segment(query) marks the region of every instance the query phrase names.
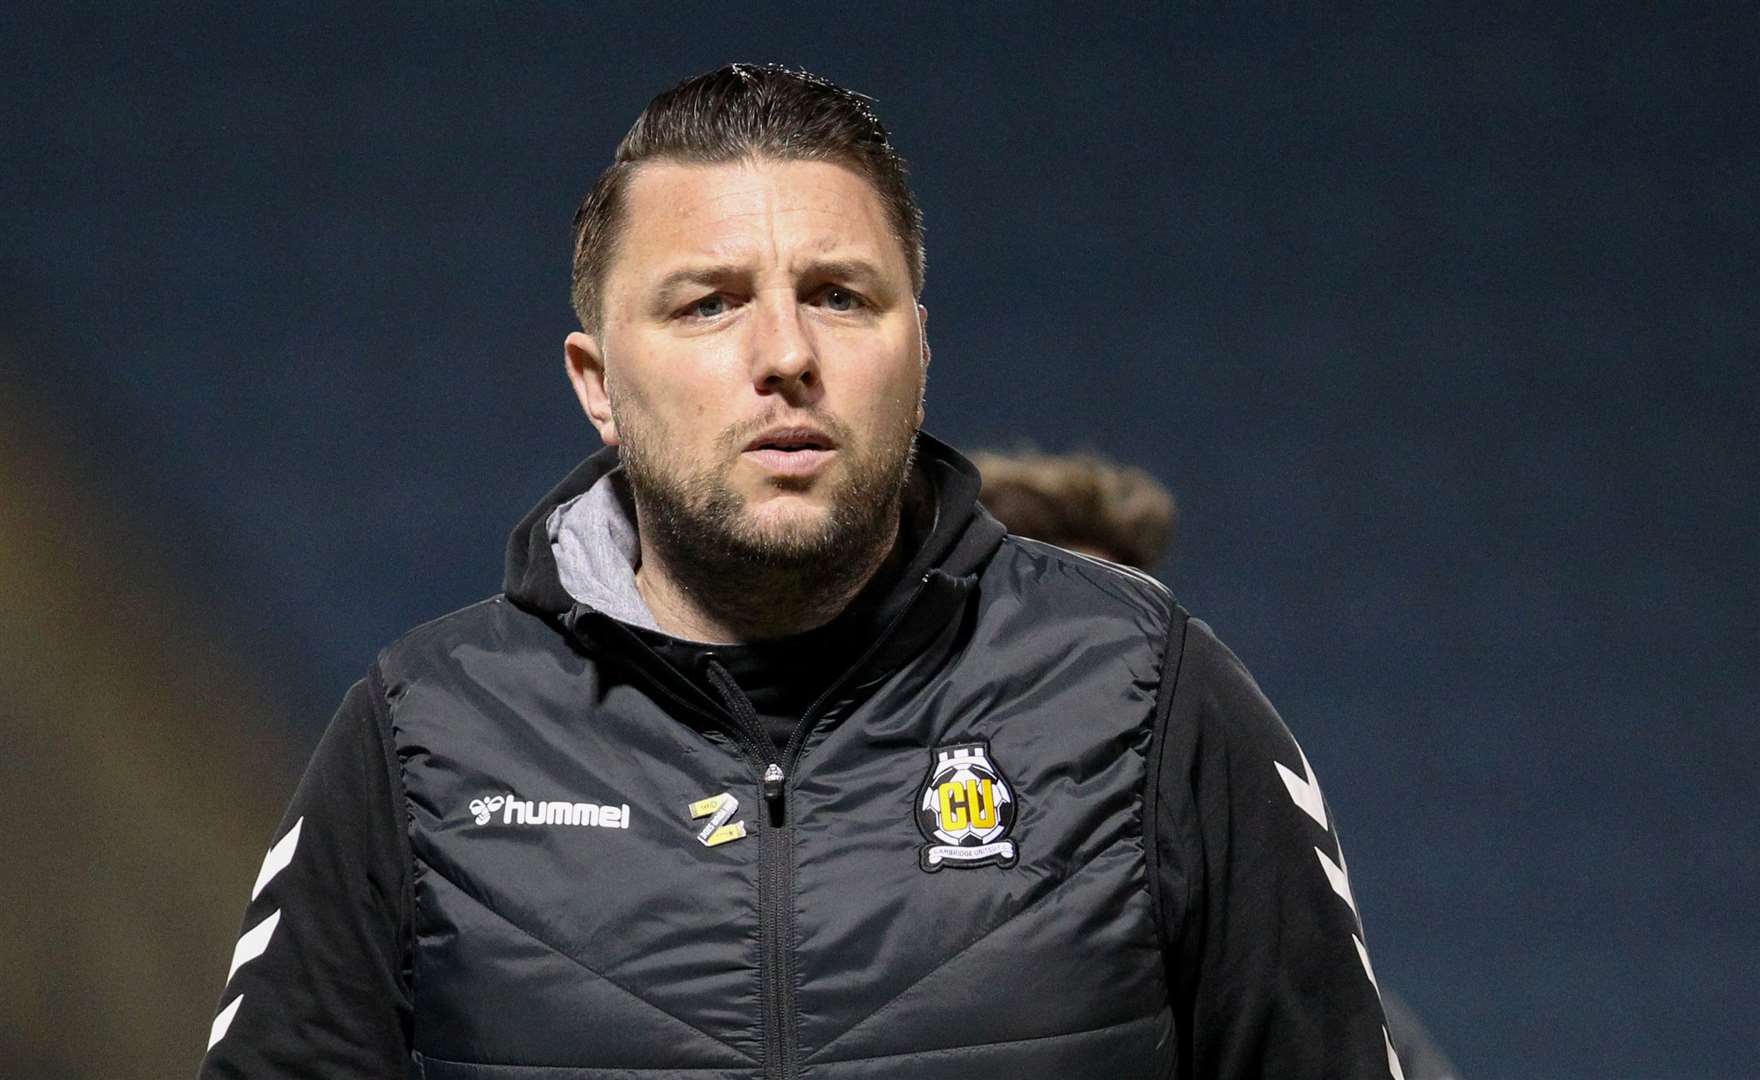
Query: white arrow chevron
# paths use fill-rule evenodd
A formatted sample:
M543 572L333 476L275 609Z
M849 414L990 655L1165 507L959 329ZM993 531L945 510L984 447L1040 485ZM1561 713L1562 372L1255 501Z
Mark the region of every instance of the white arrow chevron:
M242 965L262 955L277 927L281 916L281 912L278 908L271 915L242 935L236 945L227 976L228 982Z
M1293 801L1325 830L1329 830L1323 797L1304 753L1297 745L1304 774L1299 776L1278 761L1274 763Z
M1322 865L1323 871L1335 893L1345 901L1353 913L1361 921L1348 878L1348 872L1342 860L1342 848L1340 862L1336 863L1317 846L1314 850Z
M1391 1039L1384 1025L1383 1031L1390 1075L1393 1080L1405 1080L1404 1073L1397 1055L1391 1043Z
M1371 965L1365 946L1359 937L1353 933L1352 938L1364 970L1379 996L1379 986Z
M272 846L267 853L261 867L251 893L253 902L268 883L290 864L299 841L303 820L303 815L282 839Z
M211 1050L226 1034L238 1011L243 999L242 995L235 999L221 1011L212 1024L207 1048Z

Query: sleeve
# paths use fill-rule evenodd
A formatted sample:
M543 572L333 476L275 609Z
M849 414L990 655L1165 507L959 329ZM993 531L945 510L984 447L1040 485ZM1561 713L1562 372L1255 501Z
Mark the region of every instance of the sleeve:
M351 688L322 738L278 828L252 890L197 1079L307 1077L388 1079L406 1076L412 1011L406 944L409 936L410 883L400 781L372 679Z
M1173 678L1173 692L1163 705L1156 755L1154 875L1178 1036L1181 1078L1405 1078L1387 1036L1384 1015L1334 822L1302 751L1242 664L1200 620L1177 625L1164 678Z

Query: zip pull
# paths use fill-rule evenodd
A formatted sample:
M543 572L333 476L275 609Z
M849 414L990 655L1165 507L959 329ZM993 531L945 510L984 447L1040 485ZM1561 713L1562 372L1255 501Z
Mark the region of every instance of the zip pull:
M772 762L766 768L763 775L762 787L764 795L767 801L774 803L782 797L785 778L784 770L780 764Z

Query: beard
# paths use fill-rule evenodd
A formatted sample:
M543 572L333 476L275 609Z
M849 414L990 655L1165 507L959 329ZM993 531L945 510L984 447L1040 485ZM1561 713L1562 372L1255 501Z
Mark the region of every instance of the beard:
M804 418L828 433L839 447L830 474L808 478L774 477L765 481L779 490L805 491L814 483L831 485L822 510L761 520L729 480L749 439L780 421L770 414L726 429L715 441L710 465L693 466L667 450L677 443L630 409L614 409L623 466L636 507L640 535L661 557L667 572L704 612L744 636L758 638L810 628L833 617L885 559L897 534L902 498L916 449L916 430L911 413L865 440L854 439L850 427L829 414L810 413Z

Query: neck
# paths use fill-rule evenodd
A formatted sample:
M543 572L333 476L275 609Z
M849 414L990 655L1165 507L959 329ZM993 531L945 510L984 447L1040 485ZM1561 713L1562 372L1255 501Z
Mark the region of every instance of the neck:
M650 539L649 530L639 529L642 561L636 572L636 585L657 626L670 636L692 641L737 644L789 636L822 626L840 614L897 551L898 518L895 513L884 541L859 554L845 553L834 561L810 565L768 566L746 561L731 566L688 552L668 551Z

